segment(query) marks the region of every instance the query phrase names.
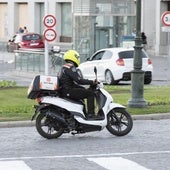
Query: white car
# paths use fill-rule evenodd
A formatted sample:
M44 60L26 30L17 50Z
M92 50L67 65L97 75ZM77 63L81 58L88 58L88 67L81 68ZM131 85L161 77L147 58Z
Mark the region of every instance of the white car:
M133 66L133 62L134 48L123 48L119 47L121 48L110 48L102 49L93 54L90 58L88 58L86 62L82 63L78 68L78 71L80 75L84 78L91 79L95 79L94 68L95 67L97 68L97 72L98 80L110 85L114 85L119 83L119 81L130 81L131 79L131 71L134 70ZM153 68L151 60L148 56L144 50L142 50L142 69L144 72L144 84L150 84L152 80L152 76Z

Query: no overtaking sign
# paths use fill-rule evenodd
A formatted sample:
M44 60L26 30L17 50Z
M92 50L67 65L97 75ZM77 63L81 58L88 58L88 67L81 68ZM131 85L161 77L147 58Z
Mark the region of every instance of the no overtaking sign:
M56 31L53 29L46 29L44 32L44 36L47 41L54 41L56 39L57 35Z

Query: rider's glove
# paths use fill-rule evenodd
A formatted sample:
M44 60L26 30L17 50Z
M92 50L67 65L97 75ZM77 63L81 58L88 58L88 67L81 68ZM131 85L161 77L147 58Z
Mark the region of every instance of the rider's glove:
M97 88L97 84L99 84L99 83L96 78L93 82L93 84L91 86L92 89L96 89Z

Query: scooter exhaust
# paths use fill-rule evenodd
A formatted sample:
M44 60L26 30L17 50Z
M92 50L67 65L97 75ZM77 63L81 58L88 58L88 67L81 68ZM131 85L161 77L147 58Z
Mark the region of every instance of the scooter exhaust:
M61 116L53 112L49 111L46 113L46 114L54 119L55 119L61 123L62 125L67 126L67 124L64 118Z

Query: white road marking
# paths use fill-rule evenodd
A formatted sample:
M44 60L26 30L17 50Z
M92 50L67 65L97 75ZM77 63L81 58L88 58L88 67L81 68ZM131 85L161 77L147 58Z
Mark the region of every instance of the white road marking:
M102 154L95 154L79 155L55 155L43 156L27 157L14 157L4 158L0 158L0 161L9 160L22 160L37 159L49 159L64 158L81 158L86 157L84 158L93 157L107 157L120 156L133 155L137 155L152 154L170 154L170 151L147 151L145 152L134 152L118 153Z
M32 169L28 167L24 162L25 161L0 161L0 170L30 170Z
M89 161L92 161L96 163L104 168L106 168L108 170L150 170L140 165L135 162L131 161L130 160L119 157L103 157L101 158L88 158Z

